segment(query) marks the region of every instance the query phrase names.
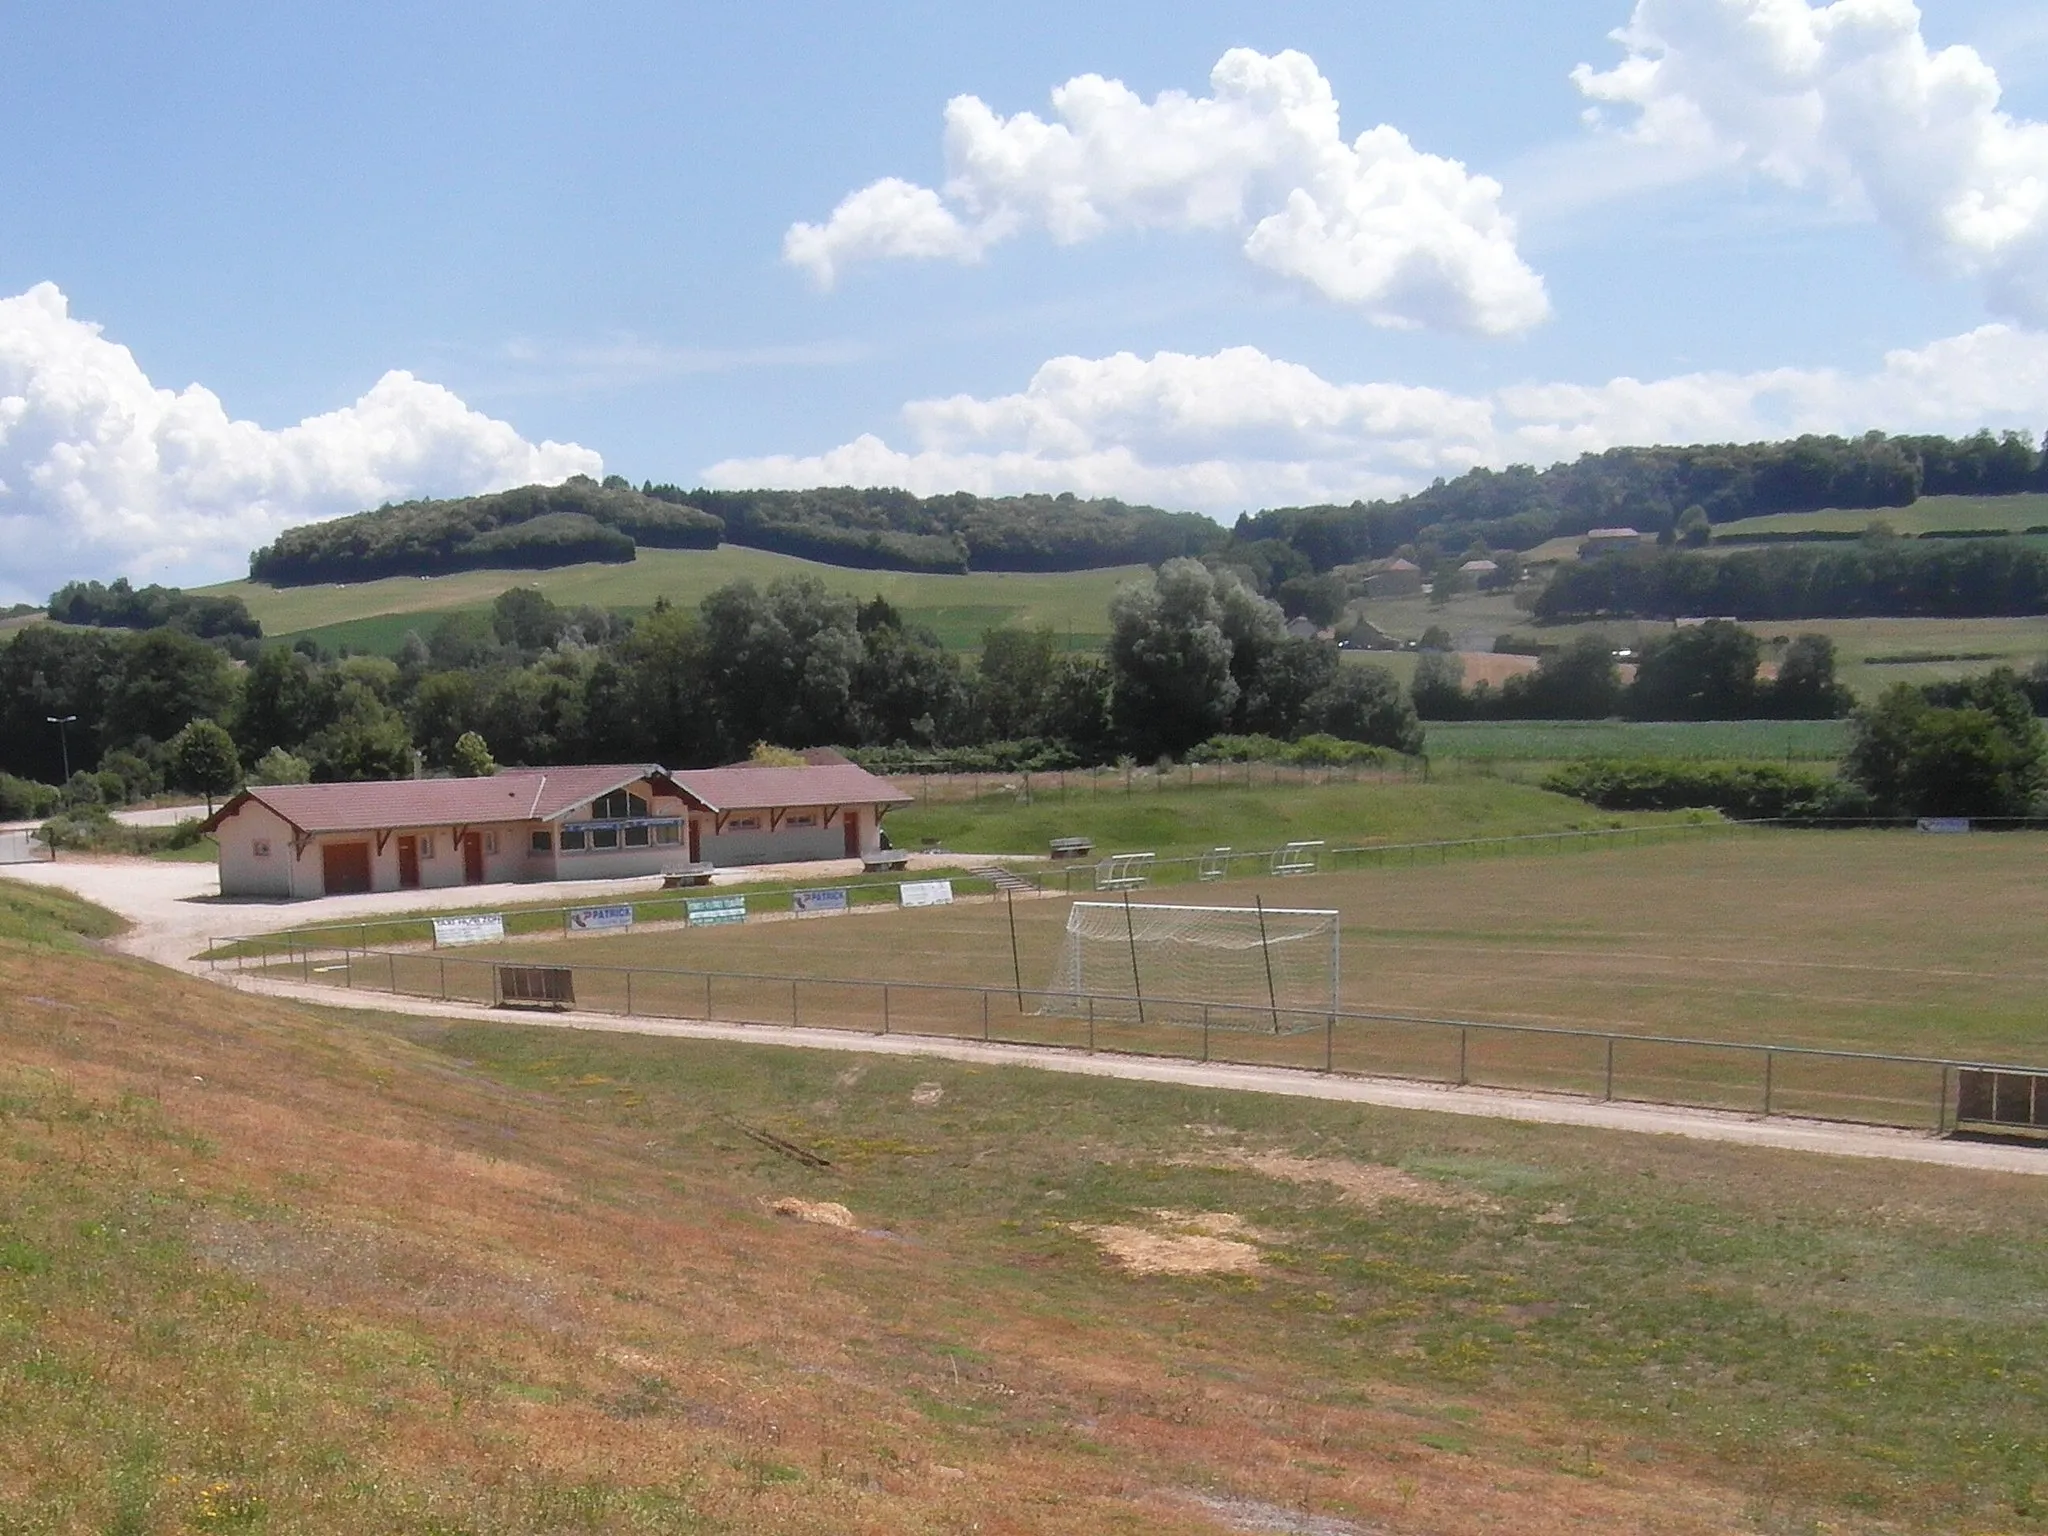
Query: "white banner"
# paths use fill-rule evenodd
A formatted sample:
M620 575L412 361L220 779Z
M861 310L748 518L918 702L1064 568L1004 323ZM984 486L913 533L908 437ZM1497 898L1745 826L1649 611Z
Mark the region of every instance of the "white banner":
M611 906L572 910L569 914L569 926L572 931L593 931L631 928L635 912L631 905Z
M443 947L498 942L505 938L503 914L480 914L433 919L435 948Z
M899 898L901 907L908 908L952 904L954 897L951 879L915 882L904 882L899 887Z

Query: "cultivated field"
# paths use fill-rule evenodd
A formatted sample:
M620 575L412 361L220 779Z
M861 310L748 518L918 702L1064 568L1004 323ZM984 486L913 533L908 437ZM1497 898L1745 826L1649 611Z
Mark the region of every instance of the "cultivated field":
M515 586L536 586L559 605L593 604L630 613L643 612L662 597L679 606L693 606L717 586L743 578L763 585L780 577L811 575L833 590L866 598L881 594L957 649L978 649L982 632L989 627L1048 625L1077 644L1099 645L1106 633L1108 603L1119 586L1148 574L1143 567L1046 574L982 573L955 576L857 570L729 545L712 551L644 550L629 564L585 564L540 571L479 570L429 578L400 577L360 583L278 588L244 581L204 589L208 594L241 596L270 637L310 634L326 645L395 652L408 629L429 630L444 613L484 610L498 594Z
M1850 734L1848 721L1633 722L1607 721L1536 721L1428 722L1426 749L1432 760L1480 763L1504 762L1545 763L1604 757L1721 761L1828 762L1839 759L1847 749Z
M907 1060L332 1013L238 995L75 946L66 928L106 929L89 908L0 893L0 1515L9 1531L982 1532L1632 1533L2015 1532L2038 1527L2048 1495L2047 1180Z

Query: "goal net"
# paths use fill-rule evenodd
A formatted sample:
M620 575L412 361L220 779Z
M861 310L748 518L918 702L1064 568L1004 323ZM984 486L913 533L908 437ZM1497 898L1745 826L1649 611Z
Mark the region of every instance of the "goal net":
M1059 1016L1090 1016L1098 1022L1207 1023L1209 1027L1282 1033L1321 1028L1337 1007L1339 975L1339 912L1323 910L1079 901L1071 907L1061 950L1038 1011Z

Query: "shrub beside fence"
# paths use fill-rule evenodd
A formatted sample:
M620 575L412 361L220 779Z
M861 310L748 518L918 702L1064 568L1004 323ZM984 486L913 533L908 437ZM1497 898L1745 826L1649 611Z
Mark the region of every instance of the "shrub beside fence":
M1960 1072L2034 1072L2012 1065L1791 1046L1628 1034L1353 1010L1305 1011L1109 993L1051 994L1035 989L699 970L570 964L579 1009L622 1016L937 1037L1570 1095L1593 1099L1944 1132L1951 1129ZM458 953L310 944L299 935L237 940L233 967L280 979L488 1006L504 1004L498 968L532 963Z

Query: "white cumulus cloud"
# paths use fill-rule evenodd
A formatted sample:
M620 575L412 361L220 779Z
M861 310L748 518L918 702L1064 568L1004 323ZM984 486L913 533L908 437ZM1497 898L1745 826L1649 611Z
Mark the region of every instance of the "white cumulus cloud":
M1891 351L1870 371L1791 367L1744 373L1702 372L1651 380L1524 384L1475 395L1390 383L1340 383L1247 346L1199 356L1176 353L1052 358L1014 395L921 400L904 407L907 444L898 447L871 433L820 454L731 459L704 471L706 483L725 487L900 486L925 495L963 489L986 494L1071 491L1223 514L1265 506L1392 496L1477 465L1554 462L1616 445L1765 440L1803 433L1859 433L1866 430L1969 432L1982 426L2035 428L2048 418L2048 335L1996 324L1919 348Z
M98 326L72 317L63 292L46 282L0 303L0 598L38 600L66 579L123 572L142 580L198 581L245 574L247 553L286 527L421 495L458 495L602 472L600 455L574 444L529 443L510 425L475 412L450 391L401 371L388 372L356 403L276 431L229 417L216 395L195 383L177 392L153 385L127 348L105 338Z
M1751 168L1791 186L1813 189L1888 226L1919 261L1939 270L1979 279L1994 310L2033 324L2048 323L2048 124L2014 117L2000 108L2001 85L1992 67L1970 46L1928 47L1912 0L1844 0L1817 6L1802 0L1637 0L1630 22L1615 34L1627 56L1606 72L1581 64L1572 78L1592 102L1633 112L1625 127L1631 137L1704 162Z
M1550 310L1542 280L1520 257L1498 183L1453 160L1421 152L1398 130L1383 124L1345 141L1334 90L1307 54L1233 49L1213 69L1206 98L1168 89L1148 103L1119 81L1084 74L1054 89L1051 122L1025 111L1006 118L972 95L954 97L945 110L946 181L940 191L890 177L849 194L822 224L797 223L785 234L784 257L828 288L849 263L887 257L976 261L990 246L1036 229L1067 245L1120 229L1215 230L1240 235L1249 260L1381 325L1438 327L1490 334L1518 333L1545 319Z

